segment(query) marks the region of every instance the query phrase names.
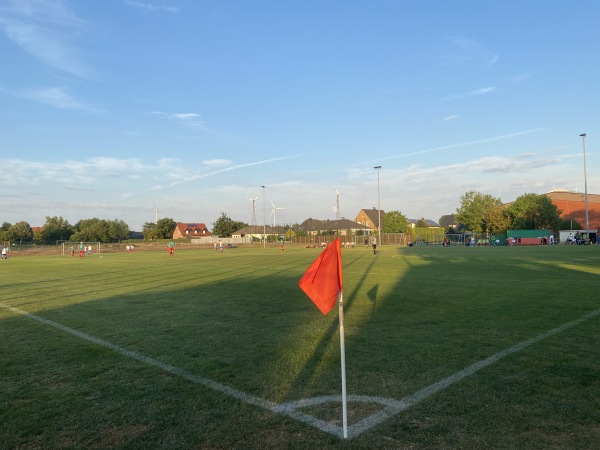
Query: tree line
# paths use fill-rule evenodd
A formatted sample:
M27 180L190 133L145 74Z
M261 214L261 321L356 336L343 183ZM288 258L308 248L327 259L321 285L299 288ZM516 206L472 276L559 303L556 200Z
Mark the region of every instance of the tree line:
M465 193L460 200L460 206L456 209L455 218L461 228L476 233L489 233L500 234L512 229L547 229L556 230L582 227L579 223L562 220L560 216L561 212L545 194L523 194L510 204L505 204L498 198L472 190ZM130 228L123 220L84 219L72 225L65 219L57 216L47 217L42 229L34 233L30 225L24 221L13 224L4 222L0 228L0 239L4 242L22 243L31 241L48 244L52 244L63 241L107 243L130 239ZM144 223L142 233L145 240L171 239L177 222L171 218L162 218L155 223L151 222ZM409 231L408 220L400 211L395 210L387 212L382 218L382 233L404 233ZM249 225L245 222L232 220L226 213L222 212L219 217L213 224L212 234L216 236L230 236L235 232ZM300 236L302 232L297 225L285 227L286 238ZM423 218L416 223L417 228L429 227Z
M569 229L573 226L581 228L580 224L574 221L572 226L569 221L563 220L560 216L562 212L558 208L547 195L530 193L519 196L514 202L505 205L501 200L490 195L471 190L465 193L461 198L460 204L455 214L455 219L467 230L476 233L486 233L501 234L512 229L518 230L523 229L545 229L556 230Z
M72 226L66 219L57 216L53 217L46 216L46 221L42 229L34 232L29 224L25 220L11 225L5 221L0 228L0 239L4 242L8 242L21 244L25 242L34 242L46 244L53 244L64 241L82 242L99 242L106 243L115 242L129 238L130 232L129 226L123 220L107 220L95 218L81 220Z
M43 227L35 232L27 222L23 221L13 224L4 222L0 228L0 239L4 242L21 244L25 242L33 242L47 244L54 244L65 241L78 242L92 242L111 243L129 239L131 232L129 226L122 220L108 220L95 218L80 220L72 226L65 218L58 216L51 217L47 216ZM145 240L171 239L176 226L174 218L163 218L155 222L147 222L143 224L142 235ZM232 220L226 213L222 212L219 218L213 224L213 234L220 236L229 236L236 231L247 226L244 222Z
M530 193L519 196L514 202L507 204L495 197L472 190L465 193L460 200L460 204L454 215L457 224L447 231L469 231L475 233L505 234L510 229L543 229L558 230L582 227L575 220L571 226L570 221L563 220L560 216L562 213L547 195ZM408 219L398 211L391 211L382 216L382 233L404 233L408 231ZM422 218L415 224L417 228L426 228L430 226Z
M171 239L177 223L171 218L164 218L159 220L155 223L151 222L144 223L142 231L144 239L148 240L157 239ZM221 212L219 218L214 222L212 222L212 234L216 236L221 236L223 237L230 236L237 231L249 225L245 222L232 220L226 213Z

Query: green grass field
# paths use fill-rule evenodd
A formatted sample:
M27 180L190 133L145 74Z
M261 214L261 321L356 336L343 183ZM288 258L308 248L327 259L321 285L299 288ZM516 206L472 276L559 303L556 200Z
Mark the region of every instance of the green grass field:
M0 449L77 448L81 449L342 448L597 448L600 435L600 247L424 247L410 248L384 247L376 257L369 248L343 249L346 361L350 439L338 436L342 421L338 308L324 317L296 284L320 250L289 246L283 255L278 248L235 248L221 254L207 249L152 252L96 254L82 260L68 256L14 256L0 264Z

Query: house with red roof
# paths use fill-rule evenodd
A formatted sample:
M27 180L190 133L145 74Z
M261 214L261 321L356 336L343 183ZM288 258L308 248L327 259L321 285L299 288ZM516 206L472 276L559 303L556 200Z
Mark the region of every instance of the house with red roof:
M185 223L177 222L173 234L173 239L191 238L198 237L203 237L212 236L212 233L208 229L204 223Z

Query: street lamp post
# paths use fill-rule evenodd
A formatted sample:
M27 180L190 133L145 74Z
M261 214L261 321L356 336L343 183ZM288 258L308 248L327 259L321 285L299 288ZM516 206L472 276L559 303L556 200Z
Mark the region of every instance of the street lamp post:
M583 133L579 135L582 137L583 147L584 174L584 185L585 207L586 231L586 239L590 241L589 226L589 213L588 204L587 185L586 162L586 148L585 143L586 133Z
M381 219L380 198L380 172L381 166L376 166L373 168L377 170L377 183L378 203L378 207L377 205L378 213L378 234L379 244L382 245L381 228Z
M263 192L263 248L266 248L266 215L265 196L265 187L263 184L262 188Z

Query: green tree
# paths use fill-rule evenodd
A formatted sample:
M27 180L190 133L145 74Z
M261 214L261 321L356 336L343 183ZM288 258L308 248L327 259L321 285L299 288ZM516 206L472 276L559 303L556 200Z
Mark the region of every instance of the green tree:
M115 219L108 222L109 230L109 234L111 239L117 241L125 240L129 238L130 234L130 229L128 225L124 221L120 219Z
M75 231L75 228L66 220L61 217L56 216L52 217L46 216L46 221L42 230L39 234L39 240L43 242L54 243L59 240L69 240L72 235Z
M456 211L455 217L458 222L464 224L466 229L475 233L479 233L491 231L490 215L493 209L502 205L501 200L488 194L484 194L474 191L467 191L461 198L461 202L459 207Z
M126 223L121 220L107 220L95 218L80 220L75 226L75 231L69 240L76 241L82 241L93 242L97 241L105 243L114 242L129 238L129 228Z
M9 234L8 232L11 226L11 224L7 222L4 222L0 228L0 241L3 242L9 241Z
M152 240L156 239L156 224L153 222L145 222L142 228L142 232L144 239L148 240Z
M230 236L235 232L243 228L248 226L245 222L232 220L226 213L222 212L220 216L216 221L212 223L213 227L212 234L222 237L226 237Z
M289 227L293 230L294 230L296 238L297 237L308 236L308 234L306 231L302 230L301 226L299 223L295 223Z
M531 194L525 194L517 198L508 208L508 212L512 218L512 225L514 229L543 229L548 228L554 230L558 230L562 222L560 215L561 211L552 202L548 196L544 194Z
M81 220L75 224L75 231L71 237L71 241L97 242L95 241L104 242L110 242L107 224L103 220L96 218L89 219L85 219Z
M161 239L171 239L176 226L176 222L171 218L162 218L164 219L159 219L157 223L147 222L143 224L142 232L144 239L148 240Z
M500 233L505 233L508 229L512 228L512 219L505 206L503 205L498 205L489 209L486 214L485 221L486 231L497 234Z
M415 225L416 228L429 228L429 224L426 222L424 218L419 218L421 219L418 219Z
M28 222L22 221L12 225L8 231L8 237L10 241L22 243L23 242L32 241L34 236L33 232Z
M397 210L393 210L386 213L382 220L383 224L382 231L384 233L403 233L407 232L408 228L408 220L401 212Z
M578 230L583 229L583 226L578 221L571 219L565 219L564 221L563 219L561 226L560 225L560 230Z
M175 220L171 218L162 218L157 221L154 228L154 239L172 239L174 230L175 230L176 224Z

